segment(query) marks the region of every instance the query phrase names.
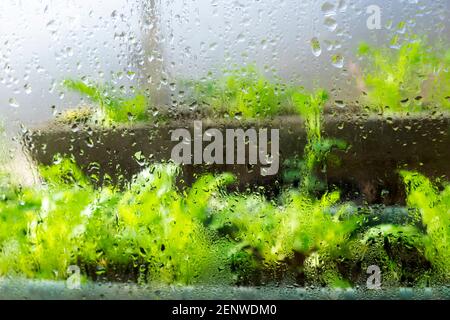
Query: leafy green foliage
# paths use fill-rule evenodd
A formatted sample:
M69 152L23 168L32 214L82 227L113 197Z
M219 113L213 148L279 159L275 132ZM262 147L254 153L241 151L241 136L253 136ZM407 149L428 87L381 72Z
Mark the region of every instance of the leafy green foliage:
M420 111L432 107L436 107L446 109L450 108L449 94L450 90L450 68L449 51L439 51L426 44L426 41L414 36L400 45L396 45L395 48L374 48L365 43L361 43L358 54L365 59L362 80L366 88L362 100L364 104L370 111L379 113L388 112L407 112Z
M232 178L227 175L216 177L208 176L198 181L185 196L175 189L174 181L178 168L172 165L154 166L145 170L137 176L124 192L105 187L95 191L81 175L79 170L68 158L53 166L41 168L42 175L47 182L47 187L37 188L10 189L8 193L4 193L0 203L0 274L21 274L26 276L52 279L65 278L68 265L83 263L88 270L95 270L93 274L112 273L117 270L137 272L139 279L186 284L200 281L210 276L215 276L215 281L220 281L221 273L217 271L223 263L219 250L221 246L204 227L199 217L204 217L209 197Z
M120 251L128 252L137 258L135 263L147 265L149 278L172 283L192 283L203 277L208 277L214 269L221 265L220 257L209 247L214 247L211 239L202 226L201 221L197 217L203 216L207 201L210 196L225 179L221 177L217 180L209 179L200 181L199 185L195 185L184 199L173 186L177 168L173 166L159 167L143 171L132 184L130 190L124 193L117 206L117 213L119 221L119 233L121 237L119 244ZM207 189L201 188L207 186Z
M54 165L39 168L45 184L33 187L17 187L6 174L0 175L0 276L13 275L47 279L66 279L67 267L74 264L80 266L84 275L91 278L123 279L124 276L143 283L148 281L181 284L206 283L242 283L242 279L261 272L274 279L274 274L288 266L296 275L303 275L306 284L348 287L365 280L367 266L375 264L382 268L384 283L393 285L412 284L429 285L430 279L439 284L448 281L449 263L448 238L449 234L448 185L440 193L429 180L417 173L401 172L408 187L408 202L413 216L412 223L404 225L383 224L374 226L367 225L367 217L350 204L341 204L339 192L328 192L319 197L293 189L284 192L278 200L269 201L258 194L228 194L221 189L235 178L228 174L216 176L206 175L197 180L191 188L181 192L174 186L179 167L170 164L150 166L135 177L123 191L110 186L95 189L71 159L57 157Z
M68 265L76 260L76 254L83 227L83 209L92 201L92 190L78 187L69 188L63 188L44 190L29 188L20 188L10 189L9 193L3 196L3 201L0 202L0 221L1 231L0 244L3 249L0 258L0 274L17 273L32 277L54 278L64 276Z
M429 179L420 174L414 172L400 171L406 185L408 194L407 199L408 205L419 210L420 217L421 221L426 228L426 235L424 239L425 249L425 255L435 268L441 272L447 280L450 279L450 184L445 184L444 188L441 192Z
M407 203L410 208L410 222L404 225L383 224L374 226L369 228L347 243L348 251L346 257L346 269L359 264L364 271L370 264L380 266L383 277L384 286L414 285L425 286L446 283L450 278L449 237L450 233L449 198L449 188L447 184L441 192L429 179L416 172L401 171L400 173L405 183L407 191Z
M345 251L345 245L359 225L360 218L356 215L352 217L344 217L346 206L342 206L337 213L332 214L330 209L339 199L339 194L335 192L326 194L319 199L315 199L298 192L291 191L285 195L283 203L279 205L269 202L257 195L227 197L217 204L217 211L213 216L212 228L228 232L230 238L235 239L237 252L248 252L255 260L253 264L257 264L257 256L262 258L261 264L270 269L275 269L281 263L293 260L296 254L311 260L315 258L327 262L328 273L330 272L335 258ZM343 279L335 267L331 278L321 279L325 284L334 285L334 281ZM301 272L302 265L297 266Z
M193 96L197 103L210 106L214 112L227 114L231 116L242 116L248 118L263 118L277 115L287 110L290 104L290 95L293 89L284 84L272 82L263 75L253 66L250 66L239 69L229 70L225 72L225 76L219 79L193 83L194 92Z
M80 80L72 80L68 79L63 82L63 85L68 89L79 93L89 98L93 102L99 105L100 119L104 119L107 121L119 123L124 123L132 121L139 121L148 120L148 111L149 103L147 97L143 94L138 94L131 98L122 97L114 93L114 90L110 89L106 86L102 86L88 83Z
M416 226L408 224L404 225L382 224L370 228L358 236L353 242L348 244L350 250L348 256L349 260L345 265L346 267L361 266L362 273L371 265L377 265L381 269L382 277L383 287L391 287L421 285L428 285L425 279L431 268L423 253L423 234Z
M322 137L323 115L323 109L328 99L328 94L323 90L319 90L313 94L307 94L299 91L294 93L292 98L298 113L303 119L307 137L307 143L304 150L303 160L300 164L299 177L301 180L301 189L305 192L313 192L323 188L320 181L316 176L317 168L324 166L333 148L346 149L346 144L344 141Z
M70 187L74 185L77 185L81 187L89 187L89 181L82 172L73 159L61 157L60 155L56 155L54 161L55 165L51 166L40 166L40 174L43 179L48 184L56 188L65 186Z

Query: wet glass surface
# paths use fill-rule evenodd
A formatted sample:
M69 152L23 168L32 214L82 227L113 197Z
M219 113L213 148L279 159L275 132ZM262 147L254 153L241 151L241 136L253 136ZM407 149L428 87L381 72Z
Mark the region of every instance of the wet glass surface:
M450 116L450 61L449 2L444 0L355 1L269 0L252 2L220 0L172 1L144 0L80 1L4 1L0 3L0 282L4 298L24 296L50 298L59 292L66 298L125 297L130 285L133 298L209 298L225 287L232 291L228 297L317 299L327 296L346 299L375 298L447 299L450 276ZM178 292L168 292L169 285L181 285ZM70 289L82 287L75 295Z

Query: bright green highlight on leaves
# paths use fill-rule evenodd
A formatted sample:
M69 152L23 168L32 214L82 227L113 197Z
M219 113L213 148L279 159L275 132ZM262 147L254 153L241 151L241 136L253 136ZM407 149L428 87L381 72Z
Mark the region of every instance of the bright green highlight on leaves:
M439 191L437 187L431 183L429 179L418 173L402 171L401 174L405 182L408 193L407 201L409 206L419 209L419 217L426 230L427 235L424 239L424 248L427 259L444 275L447 280L450 279L450 184L446 183L443 190Z
M426 110L432 108L450 109L450 50L441 50L433 48L423 39L414 36L398 45L397 40L392 48L374 48L365 43L360 44L358 53L363 59L362 78L365 88L365 93L361 99L362 104L371 111L379 113L388 112L410 112Z
M449 215L448 186L441 192L426 178L416 173L401 172L407 186L411 221L403 225L388 224L372 225L370 217L352 205L340 203L339 192L329 192L317 197L296 189L285 190L279 199L269 201L258 194L229 194L222 188L235 179L229 174L203 176L189 189L181 191L174 187L179 168L173 165L154 165L144 170L123 190L110 187L94 188L71 159L60 158L55 165L40 168L44 184L36 187L16 187L5 174L0 176L0 276L11 275L45 279L66 279L68 265L79 265L84 276L93 279L104 277L108 279L127 278L141 283L154 282L188 284L233 284L258 283L258 274L263 274L273 281L279 273L291 272L302 276L306 284L346 287L364 283L366 278L365 269L373 263L381 267L386 285L429 285L445 283L449 278ZM424 225L424 230L417 225L418 221Z
M324 166L333 148L346 149L346 142L339 140L322 137L323 123L323 113L325 105L329 98L326 90L318 89L315 93L311 94L300 91L293 93L292 98L296 110L303 120L307 137L307 143L304 149L303 161L300 164L299 177L301 180L301 189L305 192L313 192L323 188L320 181L316 176L317 170Z
M178 168L173 165L155 165L141 172L124 192L108 187L96 190L87 182L87 178L81 177L79 169L68 159L64 159L58 164L40 169L47 185L40 188L19 188L7 187L5 181L1 184L0 219L0 275L15 274L48 279L64 279L69 264L82 264L90 276L118 273L122 275L138 273L138 280L188 284L206 279L225 263L219 253L220 245L203 226L201 219L205 216L209 199L222 185L232 181L232 177L226 174L216 177L207 175L201 179L185 194L178 192L174 186Z
M108 86L103 86L89 83L79 80L69 80L64 80L63 85L68 89L78 93L87 97L99 106L99 113L100 120L106 120L107 122L120 123L124 123L132 121L141 121L148 120L148 114L149 102L147 98L144 94L138 94L131 98L127 98L116 94L113 90L108 88Z
M271 81L262 74L253 66L249 66L238 69L227 70L221 78L213 80L199 81L192 84L194 92L193 93L194 99L202 106L210 106L214 112L221 114L225 113L231 116L241 116L245 118L261 118L274 116L284 112L289 109L290 104L290 95L296 90L281 83Z

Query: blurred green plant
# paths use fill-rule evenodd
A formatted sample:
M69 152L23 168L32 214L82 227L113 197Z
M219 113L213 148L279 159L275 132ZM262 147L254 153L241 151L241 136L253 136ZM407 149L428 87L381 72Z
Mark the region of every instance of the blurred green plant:
M300 180L300 189L304 192L313 193L317 191L324 190L326 187L322 181L316 176L319 171L326 171L327 160L332 156L331 151L335 148L342 150L346 148L347 144L342 140L323 137L322 133L323 129L323 113L324 107L328 99L328 95L325 90L319 89L315 93L310 94L299 91L293 93L292 97L297 113L302 117L306 131L307 141L303 154L303 159L300 161L294 161L294 163L288 163L284 175L287 181L298 179Z
M450 183L445 183L441 192L428 178L416 172L401 171L401 175L405 183L407 190L407 204L412 208L418 209L419 218L426 230L423 241L424 245L425 255L428 259L444 278L446 281L450 281Z
M140 93L131 98L127 98L119 95L114 91L117 91L109 86L103 86L96 84L90 83L80 80L74 80L68 79L63 82L64 87L87 97L99 106L98 113L99 111L98 117L102 120L114 123L122 123L148 120L149 116L148 110L149 108L149 102L146 96Z
M228 174L215 177L208 175L201 179L185 194L176 190L174 183L178 168L173 165L155 165L140 173L124 192L108 187L95 190L71 159L63 159L51 167L41 167L41 174L46 183L46 187L34 188L16 188L2 184L0 203L0 275L15 274L34 278L65 279L68 265L80 263L90 276L106 273L137 274L135 280L190 284L215 276L214 281L220 281L221 273L215 272L224 264L220 250L221 246L203 226L201 219L204 215L209 198L223 185L233 179Z
M400 44L398 38L394 38L390 48L374 48L365 43L360 44L358 54L363 59L362 75L358 75L363 87L362 103L370 111L378 113L393 112L409 112L420 111L432 108L441 108L447 111L450 107L450 50L440 50L427 44L425 40L415 36L411 36Z
M291 190L284 195L282 204L278 205L269 202L262 197L257 195L228 197L223 199L224 203L217 204L217 210L213 217L212 227L217 230L228 230L230 238L236 240L236 249L233 253L245 254L253 259L253 272L259 265L274 272L281 263L293 264L296 273L306 273L307 279L312 280L304 266L311 264L313 268L326 266L318 283L331 286L347 286L348 282L343 279L336 265L336 259L346 251L346 244L360 224L361 216L345 216L348 207L343 205L332 215L331 210L332 206L336 205L339 199L339 192L334 192L326 194L319 199L312 198L300 192ZM300 257L300 263L294 259ZM320 261L316 266L315 261ZM259 259L263 260L258 263Z
M238 69L226 70L223 77L218 79L192 82L188 82L188 86L193 87L193 99L203 107L208 105L215 113L222 114L226 114L232 117L237 116L241 116L245 118L262 118L274 116L288 111L292 104L290 100L290 96L294 89L285 84L278 82L273 82L260 73L255 66L249 66Z
M363 284L367 277L365 267L375 264L380 265L385 285L440 285L449 280L449 186L440 191L427 179L417 173L401 172L407 186L411 221L403 225L385 224L370 225L367 216L353 205L340 203L339 191L328 192L318 197L297 189L285 190L277 200L269 201L259 194L229 194L222 188L235 180L229 173L216 176L208 174L197 180L192 187L183 191L176 188L175 183L179 168L170 164L152 165L137 175L125 188L120 190L112 186L94 187L71 158L56 157L54 165L39 167L43 184L31 187L16 186L8 175L0 175L0 276L20 276L45 279L66 279L69 265L79 265L84 276L93 279L130 279L140 283L155 282L174 284L203 284L259 283L253 280L244 281L258 273L264 273L267 278L264 282L276 281L278 271L288 269L296 275L302 275L306 284L345 287Z
M346 259L345 268L350 269L357 264L364 270L371 265L379 266L382 273L384 286L398 286L402 285L427 287L435 285L441 285L448 282L450 278L450 192L450 186L446 182L442 191L427 178L417 172L399 171L406 187L409 222L402 225L384 223L364 229L358 236L347 243L349 249Z

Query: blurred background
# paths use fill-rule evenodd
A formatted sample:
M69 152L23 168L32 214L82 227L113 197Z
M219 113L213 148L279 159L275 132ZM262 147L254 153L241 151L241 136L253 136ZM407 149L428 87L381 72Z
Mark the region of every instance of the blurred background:
M409 32L427 36L433 41L450 41L450 0L325 0L169 0L1 0L0 5L0 120L2 124L3 144L28 127L47 121L63 110L77 106L80 102L80 97L63 89L60 81L69 78L90 79L100 83L107 82L129 89L139 88L147 91L153 103L159 106L173 104L179 92L178 81L188 79L199 79L208 75L219 75L225 67L254 64L269 77L278 77L307 88L324 87L330 92L333 101L342 101L336 107L345 108L357 97L355 84L350 71L358 44L362 41L383 45L394 35L401 37ZM367 22L372 13L368 8L380 8L380 29L369 28ZM18 158L15 146L10 149L10 158Z

